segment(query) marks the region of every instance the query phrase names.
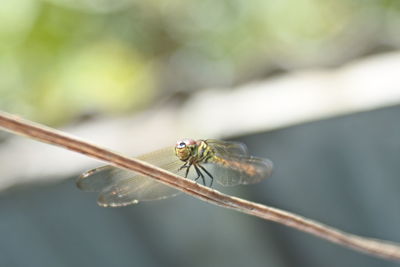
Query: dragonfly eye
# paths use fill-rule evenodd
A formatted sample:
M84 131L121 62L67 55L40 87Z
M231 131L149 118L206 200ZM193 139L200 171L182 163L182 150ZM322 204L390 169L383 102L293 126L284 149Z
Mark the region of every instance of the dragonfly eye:
M176 147L180 149L183 148L187 147L186 146L186 143L185 142L181 142L177 144Z

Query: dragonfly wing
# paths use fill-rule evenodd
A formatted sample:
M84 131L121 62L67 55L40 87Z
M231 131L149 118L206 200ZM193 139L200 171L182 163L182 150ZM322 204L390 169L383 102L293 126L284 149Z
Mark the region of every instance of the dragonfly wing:
M179 191L146 176L141 175L134 172L114 167L110 165L106 165L86 172L79 177L77 181L77 186L84 191L90 191L101 192L97 203L102 206L124 206L136 203L139 201L154 200L170 197L177 195ZM174 154L173 148L170 147L147 154L143 155L137 158L178 174L179 167L184 164Z
M106 165L88 171L84 173L77 179L76 183L78 187L82 190L86 191L99 192L106 187L119 181L129 179L133 177L139 175L131 171L127 170L116 167L110 165ZM165 169L175 171L170 168L172 168L174 164L178 165L179 159L178 161L171 146L166 148L162 149L146 154L136 157L139 159L150 163Z
M215 152L218 155L230 155L245 156L249 156L249 153L247 148L245 144L238 142L221 141L219 140L210 139L206 140L206 142Z
M121 180L106 187L102 190L99 196L97 203L101 206L105 207L112 206L110 207L126 206L132 204L138 203L139 201L158 200L167 198L172 197L178 195L180 191L156 181L148 177L140 175L136 175L128 179Z
M117 181L131 177L136 174L132 172L108 165L106 165L87 171L78 177L76 184L78 188L84 191L91 192L101 192L104 188Z
M231 156L223 158L215 156L211 164L207 164L207 169L210 168L210 170L217 182L224 186L232 186L240 184L250 184L257 183L267 178L272 174L273 165L271 161L267 159L255 157L249 157Z

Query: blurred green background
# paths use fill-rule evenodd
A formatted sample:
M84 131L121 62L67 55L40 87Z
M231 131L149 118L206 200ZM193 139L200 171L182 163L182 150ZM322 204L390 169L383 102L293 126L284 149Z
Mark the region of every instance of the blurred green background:
M0 7L0 109L20 114L31 119L54 125L58 125L88 114L98 113L117 114L143 109L162 99L189 94L195 90L209 87L237 85L251 80L260 79L278 72L308 67L323 66L334 66L367 54L400 48L400 0L365 0L359 1L337 0L290 0L252 1L238 0L212 1L178 0L162 1L116 0L112 1L36 0L3 1Z

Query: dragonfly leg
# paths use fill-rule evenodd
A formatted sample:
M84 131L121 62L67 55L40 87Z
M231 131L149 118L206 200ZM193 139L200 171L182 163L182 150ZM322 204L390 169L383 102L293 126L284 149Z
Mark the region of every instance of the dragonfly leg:
M178 170L178 172L181 170L186 168L185 177L186 178L187 178L189 171L190 168L192 164L190 162L188 165L188 162L185 162Z
M191 165L192 166L191 162L188 166L186 166L185 178L187 178Z
M211 179L210 187L212 187L214 178L213 177L206 169L207 168L202 167L204 166L198 165L198 167L200 167Z
M187 166L187 162L186 162L177 170L179 171L185 168L188 168L190 166Z
M207 185L205 183L205 179L203 174L202 174L200 170L197 166L198 165L193 165L196 171L199 176L195 179L195 181L200 177L202 178L203 184L203 185Z
M195 166L195 170L197 174L197 177L193 180L196 181L201 177L201 173L200 173L198 168L196 167Z

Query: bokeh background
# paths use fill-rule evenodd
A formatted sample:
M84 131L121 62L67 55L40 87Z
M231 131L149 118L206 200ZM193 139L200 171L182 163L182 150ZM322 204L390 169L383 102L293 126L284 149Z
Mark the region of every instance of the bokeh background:
M396 0L366 0L362 1L330 0L211 1L69 0L14 0L0 4L0 109L61 129L101 145L135 156L168 145L183 137L224 139L241 141L247 144L252 154L270 158L276 166L274 177L258 185L216 189L265 204L288 210L356 234L400 242L399 178L400 140L400 3ZM106 209L95 206L96 195L79 192L73 181L82 171L101 163L64 150L0 132L0 234L0 266L366 266L397 266L393 262L381 260L340 247L285 227L218 208L185 196L118 209Z
M229 87L282 72L317 66L331 67L368 54L397 49L400 45L400 4L397 0L373 1L290 0L276 1L193 1L146 1L124 0L111 1L35 0L18 0L5 3L1 6L0 46L1 58L0 72L1 108L28 116L33 119L52 124L62 124L87 114L98 113L123 113L146 108L166 97L189 94L196 90L211 87Z

